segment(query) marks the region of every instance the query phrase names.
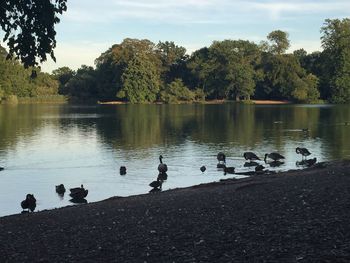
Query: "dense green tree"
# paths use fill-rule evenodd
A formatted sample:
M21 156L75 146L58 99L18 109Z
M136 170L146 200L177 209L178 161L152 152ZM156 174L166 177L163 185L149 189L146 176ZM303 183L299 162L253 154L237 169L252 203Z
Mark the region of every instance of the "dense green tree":
M127 67L122 76L122 88L117 94L118 97L129 101L132 103L136 103L153 102L157 99L157 95L160 89L160 77L159 73L155 64L151 61L147 59L147 54L139 53L133 57L133 59L129 62Z
M196 93L188 89L184 84L181 79L175 79L174 81L169 84L167 84L165 88L160 92L160 99L162 102L169 103L175 103L187 101L187 102L196 100Z
M67 95L69 92L68 88L66 86L70 79L75 76L76 72L68 67L61 67L57 69L52 71L52 74L53 78L59 81L59 94Z
M331 90L330 91L331 96L330 97L331 101L338 103L345 103L350 102L350 19L346 18L341 20L337 19L327 19L321 30L323 34L321 38L322 42L323 52L326 58L326 72L327 81Z
M286 52L290 45L290 43L288 39L288 33L285 32L280 30L276 30L269 33L269 35L267 37L271 44L270 45L270 51L271 53L280 55Z
M55 61L53 49L55 48L56 44L55 36L56 34L54 27L60 20L58 16L68 9L66 5L67 0L11 0L1 0L0 17L0 25L5 34L3 41L6 42L9 48L9 55L10 57L14 56L22 60L25 67L38 65L37 58L41 63L47 59L47 54L50 54L51 58Z

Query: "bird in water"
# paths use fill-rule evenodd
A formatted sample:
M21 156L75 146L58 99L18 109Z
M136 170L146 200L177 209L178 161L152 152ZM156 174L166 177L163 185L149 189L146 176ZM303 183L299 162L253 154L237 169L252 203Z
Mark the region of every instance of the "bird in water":
M81 187L71 188L70 191L70 195L73 199L78 200L82 200L87 196L88 192L88 190L84 188L83 184L82 183Z
M244 152L243 156L245 159L246 160L251 160L249 161L256 160L260 160L260 159L255 153L251 152Z
M224 175L229 174L234 174L235 172L235 167L226 167L225 165L224 170Z
M201 172L203 172L203 174L206 170L206 167L204 165L200 167Z
M159 157L160 164L158 165L158 169L159 173L166 173L168 169L166 164L162 162L163 157L161 154Z
M267 158L272 159L274 161L278 161L282 159L285 159L285 157L280 154L276 152L271 152L273 153L265 154L264 160L266 164L267 160Z
M0 171L3 171L4 169L4 167L0 167Z
M305 148L297 147L296 149L296 153L299 154L303 155L302 156L302 158L306 157L305 158L310 155L311 155L311 154L307 148Z
M55 186L56 190L56 193L60 195L64 195L64 194L66 190L63 184L59 184L61 185L57 185Z
M217 155L218 165L217 163L217 168L220 169L224 169L226 166L226 156L223 152L219 152Z
M260 172L261 172L266 168L262 165L259 165L255 167L255 172L259 173Z
M120 175L125 175L126 173L126 167L125 166L121 166L120 169Z
M26 199L21 202L21 206L23 210L22 212L23 213L29 212L29 209L32 213L35 210L36 206L36 200L33 194L27 194L26 197ZM26 209L28 209L28 211L23 211Z

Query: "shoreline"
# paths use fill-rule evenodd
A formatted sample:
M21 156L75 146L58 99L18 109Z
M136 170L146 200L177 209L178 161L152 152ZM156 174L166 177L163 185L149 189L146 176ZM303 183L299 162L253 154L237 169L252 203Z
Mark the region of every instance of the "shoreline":
M349 209L350 161L335 161L302 170L293 170L275 174L236 179L226 179L216 182L184 188L173 189L158 193L138 195L127 197L113 197L102 201L75 206L71 206L27 214L11 215L0 218L0 252L6 262L48 261L53 262L71 261L136 262L261 262L346 262L350 257L350 213Z

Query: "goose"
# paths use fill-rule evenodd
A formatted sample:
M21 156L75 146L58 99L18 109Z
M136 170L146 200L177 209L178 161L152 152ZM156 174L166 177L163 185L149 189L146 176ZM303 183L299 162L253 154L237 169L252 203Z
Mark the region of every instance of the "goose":
M281 159L285 159L285 157L280 154L276 152L271 152L273 153L265 154L264 160L266 164L267 160L267 158L269 158L273 160L273 161L277 161Z
M66 190L63 184L59 184L61 185L56 185L56 193L60 195L63 195L64 194Z
M204 165L200 167L201 172L203 172L203 174L206 170L206 167Z
M316 156L315 158L306 160L298 161L296 163L297 166L303 166L310 167L314 165L315 163L316 165L317 160Z
M3 171L5 168L4 167L0 167L0 171Z
M70 196L74 199L83 199L87 196L88 192L88 190L83 187L83 185L80 186L82 187L72 188L70 190Z
M299 154L303 155L302 156L302 158L305 157L305 158L311 154L307 148L303 148L297 147L296 149L296 153Z
M219 152L217 155L217 160L220 162L218 163L222 162L225 163L226 161L226 156L223 152Z
M163 173L162 174L167 172L168 169L166 164L162 162L163 157L161 154L159 157L160 164L158 165L158 169L159 173Z
M161 189L162 185L162 181L158 179L156 181L152 181L149 185L151 187L155 189Z
M249 167L258 166L259 164L258 163L253 161L248 161L250 162L245 162L243 166L245 167Z
M246 160L251 160L249 161L256 160L260 160L260 159L255 153L251 152L244 152L243 156L245 159Z
M265 167L263 165L259 165L255 167L255 172L262 172Z
M27 194L26 197L26 199L21 202L21 206L23 210L22 213L27 212L29 212L29 209L32 213L35 210L36 206L36 200L33 194ZM23 211L26 209L28 209L28 211Z
M120 175L125 175L126 173L126 167L125 166L121 166L120 169Z
M234 174L235 172L235 167L226 167L225 165L224 172L225 176L227 173L230 174Z

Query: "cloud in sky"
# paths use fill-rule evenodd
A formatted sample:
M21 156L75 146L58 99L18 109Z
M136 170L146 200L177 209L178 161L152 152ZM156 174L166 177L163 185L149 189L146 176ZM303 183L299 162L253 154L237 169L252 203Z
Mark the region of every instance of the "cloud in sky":
M264 40L267 34L273 30L279 29L289 31L292 48L303 45L307 51L319 50L320 28L325 18L342 18L350 15L350 0L288 0L284 1L270 0L164 0L106 0L102 1L90 0L75 0L68 3L68 10L62 17L61 23L57 27L58 34L57 36L58 46L55 52L58 63L47 62L43 66L44 70L49 71L60 66L68 65L76 70L81 64L93 65L94 59L114 43L120 43L125 37L140 38L147 38L155 42L169 40L186 47L189 52L194 51L194 47L201 47L210 45L212 40L233 39L246 39L257 42Z

